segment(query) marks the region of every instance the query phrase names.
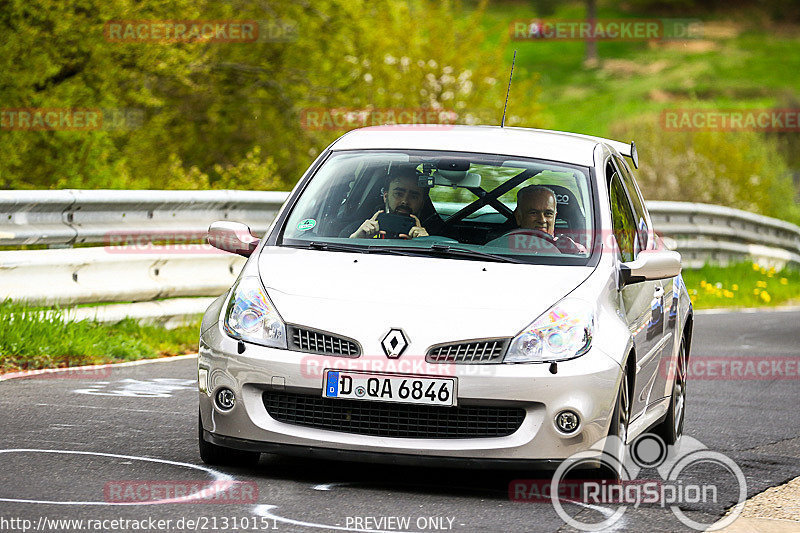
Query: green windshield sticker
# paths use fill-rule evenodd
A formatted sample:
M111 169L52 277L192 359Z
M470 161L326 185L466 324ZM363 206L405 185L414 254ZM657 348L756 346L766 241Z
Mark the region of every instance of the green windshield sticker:
M315 227L316 225L316 220L314 219L304 219L298 224L297 229L301 231L306 231Z

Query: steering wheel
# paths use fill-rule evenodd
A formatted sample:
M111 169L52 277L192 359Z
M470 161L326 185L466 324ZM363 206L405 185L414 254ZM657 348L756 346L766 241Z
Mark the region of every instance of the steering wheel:
M557 246L555 237L544 231L533 229L516 229L488 243L487 246L503 244L510 249L522 252L538 254L539 253L562 253Z

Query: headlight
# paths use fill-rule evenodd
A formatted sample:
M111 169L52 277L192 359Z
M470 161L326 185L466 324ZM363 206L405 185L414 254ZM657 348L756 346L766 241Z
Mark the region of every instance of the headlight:
M269 299L259 279L255 277L246 277L239 280L233 288L227 307L223 326L226 333L234 338L266 346L286 349L287 345L285 325Z
M529 362L549 362L570 359L586 353L591 345L594 327L594 308L586 302L572 298L566 298L549 309L512 340L504 360L506 363Z

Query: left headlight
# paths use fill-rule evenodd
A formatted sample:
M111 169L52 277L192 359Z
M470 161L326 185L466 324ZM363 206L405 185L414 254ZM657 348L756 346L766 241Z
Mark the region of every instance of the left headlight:
M246 277L239 279L233 288L227 307L223 324L225 332L233 338L266 346L286 349L287 345L285 324L272 303L269 299L263 286L259 279L255 277Z
M575 358L589 351L594 333L594 308L587 302L573 298L566 298L549 309L512 340L504 359L504 363L537 362L547 362L560 361Z

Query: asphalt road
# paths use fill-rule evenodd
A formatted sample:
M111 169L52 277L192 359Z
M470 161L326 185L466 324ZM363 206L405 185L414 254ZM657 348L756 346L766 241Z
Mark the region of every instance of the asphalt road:
M183 360L115 368L92 376L52 375L0 382L0 436L0 531L97 531L142 530L159 531L302 531L367 530L400 531L570 531L550 504L509 501L510 481L547 476L537 472L477 471L383 466L292 459L263 455L257 469L206 469L197 454L195 360ZM736 461L746 478L748 496L800 475L800 386L796 367L785 367L786 356L797 364L800 311L699 315L696 322L685 434ZM213 480L247 482L211 495L213 502L141 504L133 493L141 485L178 487ZM653 504L629 509L611 529L634 531L691 531L667 508ZM722 513L721 505L681 504L688 518L710 523ZM719 477L718 484L725 485L725 472L713 465L686 470L686 483ZM572 516L599 517L609 509L572 508ZM759 367L746 365L753 357L769 359L771 367ZM731 361L743 363L731 380ZM70 525L56 520L84 520ZM656 478L655 470L639 477Z

